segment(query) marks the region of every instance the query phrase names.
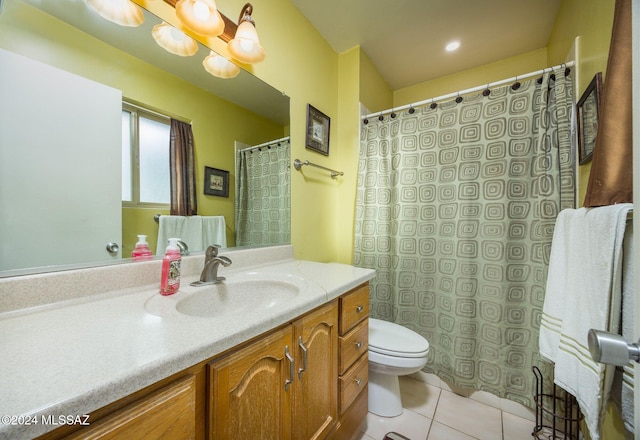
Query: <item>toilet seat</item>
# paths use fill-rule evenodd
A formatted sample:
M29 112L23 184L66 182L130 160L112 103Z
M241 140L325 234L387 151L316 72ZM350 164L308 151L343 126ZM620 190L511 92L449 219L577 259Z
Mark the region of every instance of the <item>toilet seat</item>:
M429 350L429 344L427 340L417 333L409 329L393 323L373 318L369 318L369 352L377 353L381 355L396 357L421 358L425 357Z

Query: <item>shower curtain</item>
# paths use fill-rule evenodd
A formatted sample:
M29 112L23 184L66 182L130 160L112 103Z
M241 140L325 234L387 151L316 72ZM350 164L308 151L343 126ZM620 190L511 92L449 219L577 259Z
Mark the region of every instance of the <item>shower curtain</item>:
M571 129L572 89L570 73L561 69L515 86L505 86L456 100L403 112L392 119L372 121L362 127L356 207L354 263L377 271L371 286L372 316L408 327L429 339L430 351L425 371L434 373L447 382L463 388L480 389L533 407L534 379L530 368L536 364L548 375L552 369L539 358L537 345L550 247L556 216L560 210L574 206L574 172Z
M254 246L290 243L290 140L286 138L263 146L247 148L238 152L237 161L236 195L235 208L236 246Z

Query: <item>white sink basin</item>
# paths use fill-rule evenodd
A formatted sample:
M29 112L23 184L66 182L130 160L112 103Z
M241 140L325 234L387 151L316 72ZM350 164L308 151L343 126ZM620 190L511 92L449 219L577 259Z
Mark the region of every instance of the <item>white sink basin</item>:
M156 295L148 301L145 307L149 313L162 316L176 313L189 316L210 318L232 314L245 314L258 309L264 311L285 306L287 302L292 300L305 289L306 283L304 279L294 275L282 274L243 273L230 276L225 280L217 284L204 285L196 287L189 286L180 289L179 293L165 297Z

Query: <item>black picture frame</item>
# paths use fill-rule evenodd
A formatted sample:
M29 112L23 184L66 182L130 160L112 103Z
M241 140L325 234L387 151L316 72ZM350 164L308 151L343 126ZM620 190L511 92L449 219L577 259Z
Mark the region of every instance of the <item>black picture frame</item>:
M598 122L602 84L602 74L598 71L584 92L577 104L578 145L578 150L579 164L582 165L591 161L595 144L598 127Z
M307 105L307 115L306 124L307 128L306 137L306 148L317 152L327 156L329 155L330 127L330 118L325 114L314 107L310 104Z
M224 170L205 166L204 181L204 194L209 195L223 197L229 197L229 172Z

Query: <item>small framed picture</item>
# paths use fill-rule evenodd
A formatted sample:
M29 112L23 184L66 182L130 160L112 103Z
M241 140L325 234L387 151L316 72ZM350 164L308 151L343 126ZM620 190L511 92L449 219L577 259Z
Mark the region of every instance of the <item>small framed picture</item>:
M205 167L204 190L204 194L223 197L229 197L229 172L224 170L209 167Z
M592 158L598 127L598 120L602 82L602 75L599 71L594 77L578 102L577 106L578 142L579 164L584 164L589 162Z
M330 118L326 115L308 103L307 121L306 148L307 148L328 156L329 152L330 126Z

